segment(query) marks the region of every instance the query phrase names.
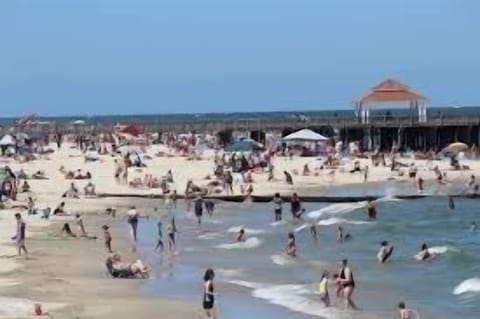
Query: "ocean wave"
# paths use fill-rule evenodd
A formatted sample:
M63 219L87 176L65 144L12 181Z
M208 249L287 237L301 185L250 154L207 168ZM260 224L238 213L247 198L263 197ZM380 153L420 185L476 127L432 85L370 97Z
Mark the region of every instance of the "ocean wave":
M226 244L217 245L216 248L227 249L227 250L238 249L250 249L258 247L262 242L262 241L255 237L250 237L252 238L247 238L247 240L243 242L239 242Z
M293 311L313 316L328 318L335 318L339 313L338 309L324 307L321 303L306 297L313 294L310 286L304 285L289 284L283 285L267 285L260 283L254 283L243 281L233 280L228 282L230 283L252 289L252 296L266 301L271 304L281 306Z
M428 250L431 255L438 255L445 254L451 252L459 252L459 249L449 246L436 246L428 248Z
M325 215L335 215L348 213L357 209L364 208L367 204L366 200L362 202L348 203L340 203L332 204L315 211L307 212L307 216L312 219L318 219Z
M370 224L373 222L363 221L358 221L345 219L341 218L332 217L324 220L320 220L317 225L326 226L337 224L352 224L357 225L366 224Z
M243 228L246 234L256 235L260 234L265 233L265 230L260 229L246 228L242 225L243 226L235 226L228 229L227 232L233 233L237 233Z
M221 234L220 233L212 232L208 232L201 235L197 236L198 239L206 240L210 240L215 239L221 236Z
M480 278L475 277L463 281L458 285L454 288L453 293L455 295L460 295L466 293L479 293L480 291Z

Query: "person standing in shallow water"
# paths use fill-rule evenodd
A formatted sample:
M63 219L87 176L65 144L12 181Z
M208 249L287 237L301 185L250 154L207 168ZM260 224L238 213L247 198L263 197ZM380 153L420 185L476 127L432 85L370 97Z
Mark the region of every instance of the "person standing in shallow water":
M448 199L448 206L450 210L455 210L455 204L453 198L453 196L449 196Z
M134 252L136 250L137 236L138 223L139 215L135 208L135 206L132 206L130 210L127 213L127 221L130 226L131 230L131 235L133 243L132 242L132 246Z
M28 251L25 244L26 223L23 220L20 213L16 213L15 216L17 222L17 226L16 235L11 238L16 241L17 249L18 256L21 256L23 250L24 254L25 252L25 257L28 258Z
M367 213L370 219L376 219L377 213L375 205L373 199L369 199L368 201L367 208Z
M354 302L352 298L353 293L355 288L355 282L353 273L351 269L348 265L348 259L343 259L341 263L341 267L337 281L342 287L342 294L345 304L345 308L350 308L355 310L359 309Z
M277 221L281 221L282 219L282 205L283 203L282 198L281 198L279 193L276 193L274 196L273 201L272 199L274 210L274 220Z
M216 317L214 306L215 302L215 292L214 285L213 281L215 276L214 269L208 268L205 272L203 279L204 280L203 299L203 308L205 312L207 319L215 319Z

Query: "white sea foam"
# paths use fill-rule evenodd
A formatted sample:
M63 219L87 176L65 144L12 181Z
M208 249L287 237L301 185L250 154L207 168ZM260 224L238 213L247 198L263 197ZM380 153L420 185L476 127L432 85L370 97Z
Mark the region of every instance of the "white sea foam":
M284 225L288 223L287 222L286 220L279 220L281 221L272 222L270 225L275 227L278 226Z
M258 247L262 242L262 241L255 237L250 237L252 238L247 238L247 240L243 242L239 242L226 244L217 245L216 248L227 249L227 250L238 249L250 249Z
M310 224L304 224L300 226L295 229L294 232L298 232L303 230L310 226Z
M295 261L293 259L285 255L281 254L279 254L275 255L269 256L273 263L283 266L291 264Z
M436 246L428 248L429 253L433 255L437 255L444 254L450 252L458 252L459 250L453 247L449 246Z
M206 240L210 240L215 239L221 236L221 234L220 233L212 232L208 232L201 235L197 236L198 239Z
M227 232L233 233L237 233L243 228L246 234L256 235L260 234L265 233L265 230L260 229L246 228L242 225L243 226L238 226L232 227L227 230Z
M340 218L332 217L324 220L320 220L317 225L326 226L337 224L352 224L357 225L366 224L370 224L373 222L363 221L357 221Z
M33 308L35 302L27 299L16 298L0 297L0 317L5 318L24 318L29 317L32 312ZM64 307L64 305L59 303L52 303L50 304L43 304L46 311L47 310L53 310L58 309Z
M478 278L474 277L463 281L458 285L454 288L453 293L455 295L460 295L466 293L480 293L480 278Z
M307 213L307 216L312 219L318 219L326 215L335 215L348 213L354 210L365 207L367 204L366 200L361 202L349 203L338 203L329 205L318 210Z

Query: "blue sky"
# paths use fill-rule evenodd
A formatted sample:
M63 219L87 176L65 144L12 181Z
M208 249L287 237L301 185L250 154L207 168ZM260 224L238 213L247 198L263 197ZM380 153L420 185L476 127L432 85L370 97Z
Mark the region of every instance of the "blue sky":
M385 77L398 78L427 96L431 105L480 105L480 1L475 0L125 0L1 0L0 5L0 116L12 116L33 112L45 115L128 114L147 113L306 110L349 108L353 99Z

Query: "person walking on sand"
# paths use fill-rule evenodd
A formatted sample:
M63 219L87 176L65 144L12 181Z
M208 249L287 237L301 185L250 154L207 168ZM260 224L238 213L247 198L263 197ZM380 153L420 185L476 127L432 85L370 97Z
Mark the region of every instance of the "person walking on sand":
M22 249L25 254L25 256L28 260L28 251L26 247L25 242L26 224L22 218L20 213L16 213L15 216L17 222L16 227L16 235L11 238L16 241L17 249L18 256L21 256L22 252Z
M137 213L135 206L132 206L130 210L127 211L127 221L130 226L131 230L131 238L132 236L134 251L137 241L137 235L139 214Z
M272 203L273 201L274 212L275 216L274 217L275 222L283 220L282 219L282 202L283 204L282 198L281 198L279 193L276 193L273 198Z
M112 237L109 231L109 226L107 225L103 225L102 228L104 235L104 241L105 247L109 253L113 253L111 244L112 242Z
M343 289L343 296L345 304L345 308L350 308L355 310L359 309L354 302L352 298L353 293L355 288L355 282L352 270L348 265L348 259L343 259L341 263L341 268L339 273L338 282L342 285Z
M214 285L213 281L215 276L214 269L208 268L205 272L203 279L204 280L203 299L203 308L205 312L207 319L217 319L214 308L215 298L215 292Z

